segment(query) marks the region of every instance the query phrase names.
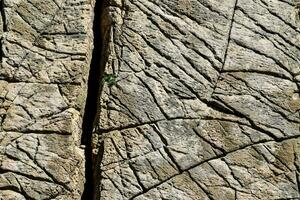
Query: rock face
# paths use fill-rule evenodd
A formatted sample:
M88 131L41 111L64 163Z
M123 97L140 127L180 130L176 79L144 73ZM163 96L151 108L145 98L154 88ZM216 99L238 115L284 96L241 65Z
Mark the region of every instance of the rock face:
M53 199L81 199L85 179L84 174L85 168L84 150L80 148L80 143L82 128L82 119L86 96L86 85L93 43L92 37L93 11L93 2L86 0L1 0L1 52L0 83L0 200L19 200L28 199L32 200Z
M299 93L300 79L300 29L296 7L296 2L289 0L128 0L124 1L112 1L104 8L102 22L103 34L107 42L105 64L105 82L100 99L100 112L98 122L94 132L94 146L97 157L95 165L96 183L95 199L116 199L155 200L159 199L186 200L190 199L213 200L300 199L299 187L300 147L299 115L300 103Z
M102 200L251 200L300 199L300 2L293 0L97 0L95 9L95 0L0 0L1 63L0 68L0 200L38 200L47 199L64 200L89 199Z

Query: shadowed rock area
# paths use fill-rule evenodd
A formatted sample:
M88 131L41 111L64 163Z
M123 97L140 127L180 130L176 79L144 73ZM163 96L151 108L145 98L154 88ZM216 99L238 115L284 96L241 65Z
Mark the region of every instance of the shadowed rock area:
M288 200L300 200L300 2L295 0L96 0L1 0L0 35L1 39L0 92L0 200L77 200Z

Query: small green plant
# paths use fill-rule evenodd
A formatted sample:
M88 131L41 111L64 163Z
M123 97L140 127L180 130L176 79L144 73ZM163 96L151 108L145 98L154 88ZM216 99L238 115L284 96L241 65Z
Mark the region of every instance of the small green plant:
M106 74L105 76L104 74L103 80L106 84L107 83L108 86L111 87L115 85L116 85L117 81L117 76L114 74Z

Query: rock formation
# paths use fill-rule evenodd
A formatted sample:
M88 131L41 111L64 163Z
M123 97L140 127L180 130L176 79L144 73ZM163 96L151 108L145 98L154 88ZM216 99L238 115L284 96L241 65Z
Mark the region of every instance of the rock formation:
M152 200L279 200L300 199L300 35L299 2L292 0L96 0L1 0L1 13L0 120L0 200L39 199Z
M93 13L93 5L90 1L78 0L1 0L1 49L0 86L0 200L19 200L28 199L32 200L53 199L67 200L80 199L84 186L85 163L84 150L80 148L83 110L85 105L87 80L93 45L92 35Z

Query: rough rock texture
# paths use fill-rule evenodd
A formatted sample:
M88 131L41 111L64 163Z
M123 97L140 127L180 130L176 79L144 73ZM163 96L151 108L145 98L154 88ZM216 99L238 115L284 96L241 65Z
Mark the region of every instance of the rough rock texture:
M0 0L0 36L1 40L0 63L0 200L167 200L300 200L300 2L295 0L97 0L95 11L95 0Z
M82 128L82 119L86 96L86 85L93 43L92 35L93 13L93 2L85 0L1 0L1 54L0 77L0 200L19 200L28 199L32 200L53 199L67 200L80 199L82 194L85 180L84 174L85 168L84 150L80 148L80 143Z
M300 36L299 11L295 1L288 0L110 0L104 5L102 16L102 33L105 50L102 67L105 67L104 84L100 100L100 113L93 134L95 189L95 199L180 200L198 199L203 200L251 200L300 199L300 113Z

